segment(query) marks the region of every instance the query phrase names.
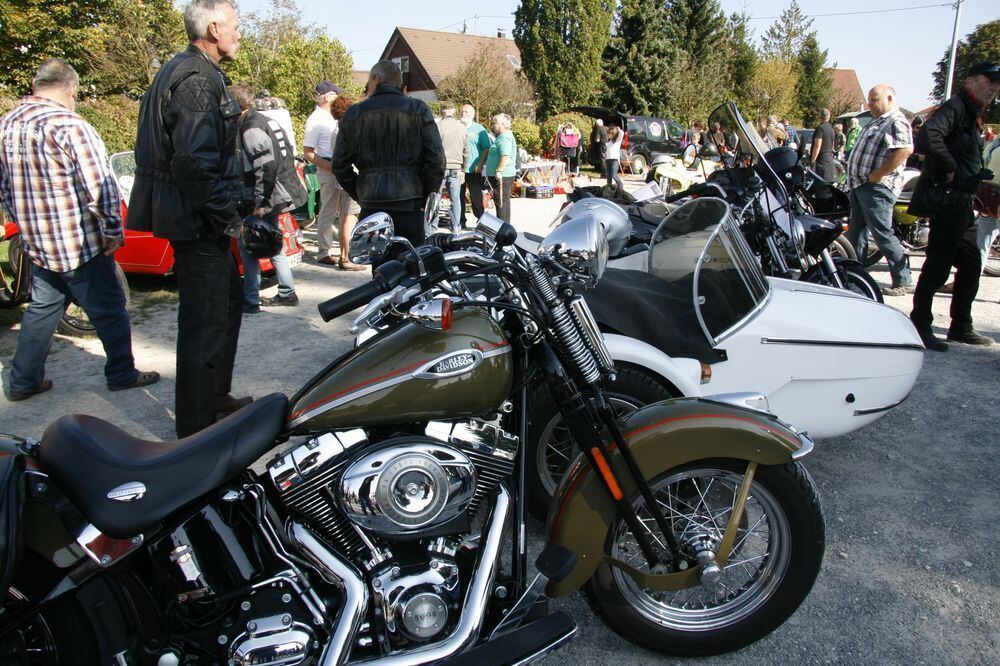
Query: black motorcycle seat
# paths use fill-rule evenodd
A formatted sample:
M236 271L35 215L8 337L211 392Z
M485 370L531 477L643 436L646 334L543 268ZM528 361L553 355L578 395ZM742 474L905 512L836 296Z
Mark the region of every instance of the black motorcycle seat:
M87 519L104 534L116 538L128 538L145 531L184 505L209 492L241 473L254 461L274 446L275 438L284 426L288 400L284 394L274 393L263 397L196 434L175 441L148 441L131 436L110 423L88 415L66 415L46 428L39 446L41 466Z

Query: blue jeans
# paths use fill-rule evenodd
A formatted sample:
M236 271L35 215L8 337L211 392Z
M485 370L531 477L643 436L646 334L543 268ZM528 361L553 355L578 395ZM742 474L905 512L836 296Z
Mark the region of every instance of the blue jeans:
M605 159L605 168L606 184L609 186L615 183L619 189L623 189L624 185L620 175L620 161L612 159Z
M880 184L867 183L850 190L851 217L846 237L855 249L859 258L867 257L868 245L868 232L870 231L878 248L882 251L888 263L893 287L911 284L913 280L911 275L908 261L899 239L892 231L892 216L895 197L890 189Z
M95 328L106 354L105 375L108 386L131 384L137 377L131 345L130 319L125 306L125 295L117 279L114 259L101 253L73 271L58 273L31 263L31 302L23 317L17 347L12 364L10 388L12 392L26 393L36 390L45 378L45 363L55 329L65 310L68 300L72 298L83 308Z
M244 303L251 305L260 305L260 289L261 277L260 264L258 259L246 251L241 238L239 245L244 271L243 283ZM278 286L278 296L285 298L295 295L295 285L289 260L282 247L282 252L270 258L275 270ZM265 216L266 220L280 226L277 216Z
M462 197L462 173L461 169L450 169L445 172L445 176L442 186L442 192L446 187L449 193L451 205L451 216L450 220L451 230L454 233L458 233L461 228L461 219L464 206L464 201ZM430 233L435 233L436 229L430 231Z

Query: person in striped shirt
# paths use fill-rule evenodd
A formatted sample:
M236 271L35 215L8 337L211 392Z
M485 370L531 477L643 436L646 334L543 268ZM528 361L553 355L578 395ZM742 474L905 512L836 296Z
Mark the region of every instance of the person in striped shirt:
M94 325L106 353L105 376L109 390L120 390L156 383L159 373L136 371L132 350L130 322L125 306L125 295L117 278L113 254L122 244L121 196L109 166L105 145L93 127L74 111L79 82L77 72L64 60L52 59L40 64L33 82L33 93L0 121L0 200L7 214L18 223L24 249L31 262L31 302L23 316L17 349L13 358L8 398L16 402L51 389L54 383L45 376L45 362L54 331L70 298L82 307Z

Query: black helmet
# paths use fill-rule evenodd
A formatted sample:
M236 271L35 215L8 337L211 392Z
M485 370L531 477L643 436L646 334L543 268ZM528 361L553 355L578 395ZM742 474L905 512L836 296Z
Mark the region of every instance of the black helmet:
M705 159L713 159L718 158L720 154L718 149L714 142L708 141L701 145L699 152L700 156Z
M249 215L244 220L242 231L242 240L245 248L253 256L260 259L273 257L282 251L283 235L279 227L257 216Z
M780 146L772 149L766 152L764 156L765 161L784 183L786 187L790 187L799 182L804 174L796 151L786 146Z

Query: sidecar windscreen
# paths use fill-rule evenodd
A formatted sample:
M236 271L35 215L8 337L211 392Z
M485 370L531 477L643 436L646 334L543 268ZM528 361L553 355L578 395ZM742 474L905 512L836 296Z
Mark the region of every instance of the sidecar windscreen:
M726 337L757 311L767 299L770 287L757 261L731 216L726 202L716 198L699 198L686 203L666 218L653 235L650 245L648 273L662 282L664 291L675 293L680 288L686 288L693 301L694 309L702 331L713 346Z

